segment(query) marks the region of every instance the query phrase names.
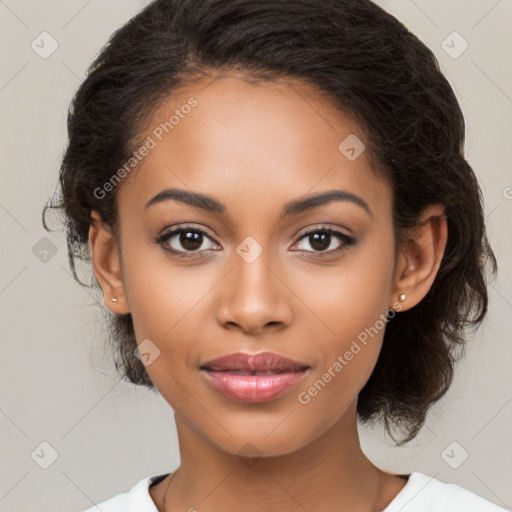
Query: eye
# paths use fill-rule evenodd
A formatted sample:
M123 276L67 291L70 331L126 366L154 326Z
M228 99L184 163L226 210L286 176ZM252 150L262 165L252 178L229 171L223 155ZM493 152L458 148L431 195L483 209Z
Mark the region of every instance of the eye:
M320 257L324 253L330 255L336 254L346 250L349 246L354 245L357 241L357 239L342 232L323 226L309 230L301 236L297 243L298 244L304 239L306 248L301 250L308 252L319 253ZM307 249L308 245L312 250Z
M167 252L183 257L193 257L198 254L208 251L220 249L220 246L202 229L195 226L179 226L162 234L156 241ZM317 253L318 256L338 254L357 242L357 239L342 232L328 227L323 226L309 230L301 235L296 245L300 245L301 241L305 241L306 248L298 249L307 252Z
M156 241L165 251L185 257L193 256L194 254L201 253L205 251L214 250L219 247L205 231L195 226L182 226L168 231L161 235ZM210 246L204 244L209 241L211 242Z

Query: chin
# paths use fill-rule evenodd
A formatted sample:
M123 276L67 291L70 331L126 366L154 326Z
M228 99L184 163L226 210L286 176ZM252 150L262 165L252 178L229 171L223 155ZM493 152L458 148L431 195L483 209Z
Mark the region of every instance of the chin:
M295 413L284 410L277 414L261 418L250 419L249 414L243 414L238 418L230 418L226 413L222 425L225 429L219 427L215 432L203 432L204 435L210 439L210 443L225 452L242 458L267 457L273 457L285 455L294 452L311 443L321 434L323 429L318 425L310 425L306 419L301 420Z

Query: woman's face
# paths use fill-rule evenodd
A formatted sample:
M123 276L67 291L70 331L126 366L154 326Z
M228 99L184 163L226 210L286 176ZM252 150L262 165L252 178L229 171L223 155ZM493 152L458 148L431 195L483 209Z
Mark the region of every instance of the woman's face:
M370 170L359 126L337 114L312 88L296 83L252 84L237 78L219 78L211 82L197 82L169 98L150 124L133 170L121 181L119 200L121 265L127 306L133 317L136 337L152 381L175 412L176 420L215 446L234 454L251 442L262 455L285 454L308 444L342 419L373 371L382 343L387 311L396 301L391 189ZM292 387L274 389L276 377L224 376L232 393L225 394L212 384L208 372L200 368L208 361L235 352L253 353L272 352L309 366ZM156 195L173 188L195 199L188 201L168 198L148 204ZM306 208L288 206L331 191L338 191L337 199L306 202ZM260 391L234 393L250 380L260 379ZM157 242L162 236L184 225L187 230Z

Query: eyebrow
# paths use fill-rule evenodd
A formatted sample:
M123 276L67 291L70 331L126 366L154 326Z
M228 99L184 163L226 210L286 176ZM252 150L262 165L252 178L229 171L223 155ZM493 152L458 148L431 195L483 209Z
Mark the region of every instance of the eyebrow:
M351 202L359 206L363 209L371 216L373 215L369 206L362 198L345 190L337 189L310 195L306 197L286 203L281 212L281 217L283 218L303 212L334 201L346 201ZM175 200L206 211L223 214L227 212L226 206L215 198L206 194L173 188L168 189L164 189L147 202L144 209L148 209L150 206L170 200Z

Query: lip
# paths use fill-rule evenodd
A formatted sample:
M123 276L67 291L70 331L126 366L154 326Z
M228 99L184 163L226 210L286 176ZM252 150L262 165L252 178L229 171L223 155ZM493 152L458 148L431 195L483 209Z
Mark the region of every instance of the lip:
M309 371L311 367L305 363L293 360L272 352L264 352L257 354L251 354L239 352L224 356L208 361L200 366L200 371L214 388L229 397L238 401L252 403L269 401L277 398L297 384Z

